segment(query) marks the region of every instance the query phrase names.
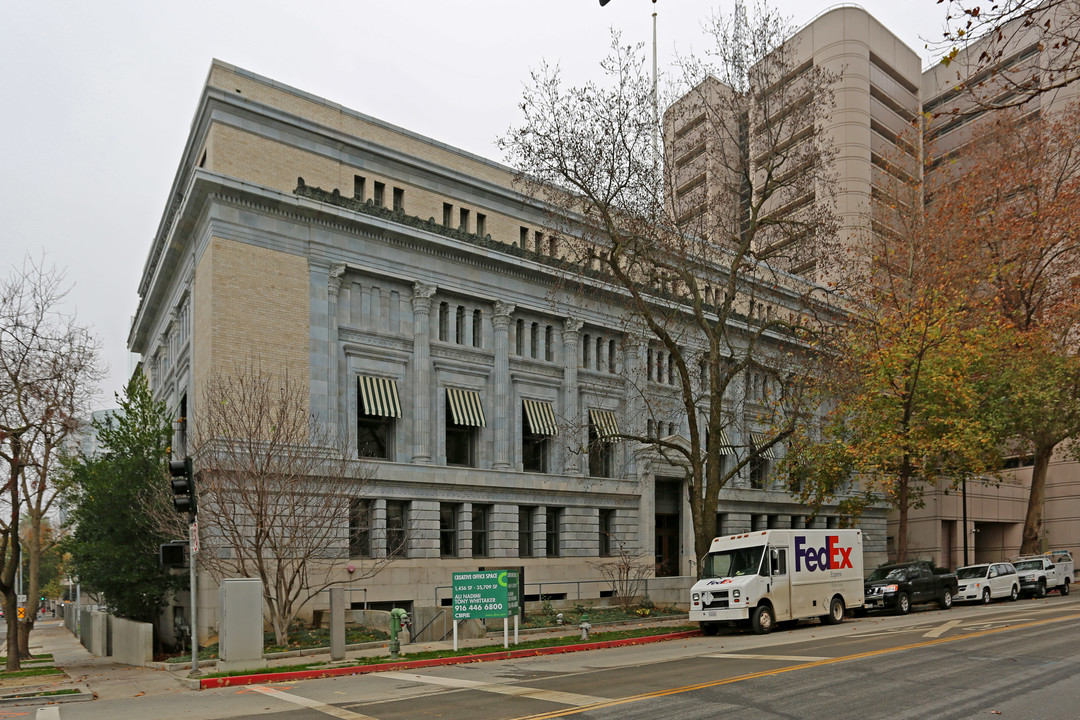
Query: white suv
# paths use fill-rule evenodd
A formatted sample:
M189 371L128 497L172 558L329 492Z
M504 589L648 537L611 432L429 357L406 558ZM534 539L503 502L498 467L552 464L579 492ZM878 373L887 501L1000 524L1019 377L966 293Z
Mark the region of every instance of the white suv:
M1003 562L968 566L957 569L958 585L958 592L954 598L954 602L975 601L989 604L992 599L1007 598L1014 601L1019 597L1020 587L1019 575L1012 564Z

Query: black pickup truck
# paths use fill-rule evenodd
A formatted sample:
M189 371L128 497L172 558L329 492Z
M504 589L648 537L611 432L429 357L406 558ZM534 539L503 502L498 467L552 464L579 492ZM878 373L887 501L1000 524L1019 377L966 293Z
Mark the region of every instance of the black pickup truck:
M864 584L865 606L866 610L889 609L900 615L906 614L912 605L937 602L940 608L949 609L958 590L958 581L955 573L937 572L928 562L918 561L880 566L867 577Z

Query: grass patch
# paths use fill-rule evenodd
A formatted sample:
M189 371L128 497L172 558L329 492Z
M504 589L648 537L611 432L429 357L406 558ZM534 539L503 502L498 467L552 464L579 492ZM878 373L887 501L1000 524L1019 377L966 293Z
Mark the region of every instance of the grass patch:
M40 668L31 668L23 670L8 672L0 672L0 680L5 679L24 677L39 676L59 674L63 674L63 671L54 667L42 667Z
M443 658L462 657L519 650L537 649L582 644L579 635L542 638L524 641L504 649L501 643L477 647L461 648L457 651L449 650L441 650L412 653L402 653L397 660L391 660L388 656L360 657L348 664L317 662L304 665L286 666L277 666L256 670L236 671L208 674L208 678L239 676L256 673L267 674L367 665L374 665ZM660 631L656 628L639 628L590 634L589 642L602 642L670 634L699 629L696 624L666 628Z
M579 604L571 608L556 610L550 602L545 602L540 612L527 614L521 627L526 628L536 628L559 627L558 616L562 614L562 625L577 626L586 614L591 624L626 621L638 621L646 619L661 619L669 617L675 618L686 615L685 611L675 606L658 607L648 604L630 608L610 607L597 607Z
M47 697L65 695L79 694L82 692L77 689L66 689L62 690L46 691L18 695L19 698L24 698Z
M43 661L52 661L54 656L50 653L34 655L32 658L20 661L23 663ZM4 656L0 656L0 663L6 663L8 657Z
M294 623L289 632L286 645L276 645L273 632L264 633L264 653L273 653L325 647L330 648L330 634L328 629L307 627L301 623ZM388 641L389 635L380 631L362 626L346 625L346 644L358 644L367 642ZM214 660L218 658L219 647L217 643L199 648L199 660ZM190 651L185 654L170 656L163 659L166 663L182 663L190 660L191 655Z

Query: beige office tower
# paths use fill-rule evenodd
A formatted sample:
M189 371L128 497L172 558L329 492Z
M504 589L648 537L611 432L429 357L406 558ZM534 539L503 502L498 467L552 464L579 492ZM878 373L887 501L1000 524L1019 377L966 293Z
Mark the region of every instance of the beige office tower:
M917 145L906 141L919 114L920 57L864 10L854 6L843 6L824 12L793 35L783 48L788 72L773 84L791 100L760 107L756 123L743 118L741 138L706 132L708 118L720 110L711 101L722 101L730 89L711 76L671 106L665 115L666 158L670 172L669 202L679 228L692 233L704 229L714 241L721 242L732 225L746 221L745 212L749 205L748 189L724 161L735 148L754 148L750 162L755 163L770 143L787 153L789 146L814 141L809 127L790 126L772 138L762 137L790 118L808 98L800 95L800 83L810 71L832 73L832 105L820 120L818 147L832 152L831 178L820 175L786 186L764 209L776 217L799 217L814 209L834 216L839 223L838 242L828 247L829 261L870 232L875 187L882 187L886 172L918 172ZM822 281L835 280L836 265L822 263L822 256L778 253L782 269ZM768 237L766 241L783 243L797 238ZM706 199L727 198L721 202L706 203Z

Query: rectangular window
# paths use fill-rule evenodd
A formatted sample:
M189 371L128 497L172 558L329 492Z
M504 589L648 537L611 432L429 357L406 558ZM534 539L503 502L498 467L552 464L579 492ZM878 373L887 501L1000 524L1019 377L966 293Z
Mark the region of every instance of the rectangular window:
M457 306L455 320L455 342L458 344L464 344L465 337L465 310L464 306Z
M443 203L443 226L447 227L451 227L452 225L453 205L449 203Z
M361 201L364 201L365 181L366 183L364 176L354 175L354 199Z
M539 325L536 321L531 324L530 343L530 357L537 358L538 352L539 330Z
M515 326L515 353L518 357L523 355L524 341L524 319L517 319Z
M392 379L364 376L358 376L357 381L357 448L359 457L390 459L392 455L392 442L395 418L401 418L400 401L396 382Z
M545 541L547 557L559 557L561 553L561 538L560 534L562 514L562 508L547 508L545 522L546 526Z
M549 471L548 459L550 447L549 438L558 434L558 427L551 402L523 398L521 427L523 471L545 473Z
M469 232L470 210L463 208L459 208L459 229L465 232Z
M451 503L440 503L440 556L445 557L454 557L458 555L458 518L461 506Z
M554 236L550 236L548 240L548 255L553 258L557 256L558 250L558 239Z
M595 477L613 477L614 469L614 444L610 439L619 433L613 411L595 410L589 410L588 442L589 458L589 475Z
M758 456L752 458L749 464L750 484L751 488L758 489L765 489L768 479L768 460Z
M448 335L449 329L448 325L449 319L449 305L446 301L439 304L438 331L438 339L444 342L448 340Z
M384 207L385 184L380 182L373 182L373 204L377 207Z
M542 253L543 249L543 235L542 231L534 231L534 250L538 255Z
M615 511L610 509L601 509L599 512L599 555L603 557L607 557L612 555L612 549L614 545L613 538Z
M518 520L518 551L519 557L529 557L533 556L533 531L535 511L535 507L519 507Z
M521 225L520 229L519 240L519 247L523 250L527 250L528 239L529 235L529 231L527 227Z
M371 553L371 519L372 501L365 499L354 498L349 501L348 533L349 557L369 557Z
M608 373L616 373L616 343L613 339L609 341L608 348Z
M473 557L485 557L489 555L489 532L491 509L491 505L481 505L473 504L471 518L472 553Z
M408 516L408 505L407 501L387 500L386 505L386 553L388 557L406 557L408 552L408 534L407 530Z
M478 212L476 216L476 234L480 236L486 236L486 215Z
M478 348L482 346L482 317L481 310L476 309L473 311L472 334L472 346Z
M603 339L597 336L596 341L595 356L595 368L597 371L601 371L601 367L602 357L601 359L603 344L604 346Z
M584 368L588 368L591 362L591 350L592 346L590 334L584 334L583 337L581 365Z
M446 462L449 465L476 467L476 446L479 428L486 426L486 420L480 398L479 392L447 388L446 393L445 424L445 440Z
M549 324L545 329L545 360L549 362L553 361L554 357L553 336L553 327Z
M393 210L396 212L404 212L404 189L395 187L393 189Z

